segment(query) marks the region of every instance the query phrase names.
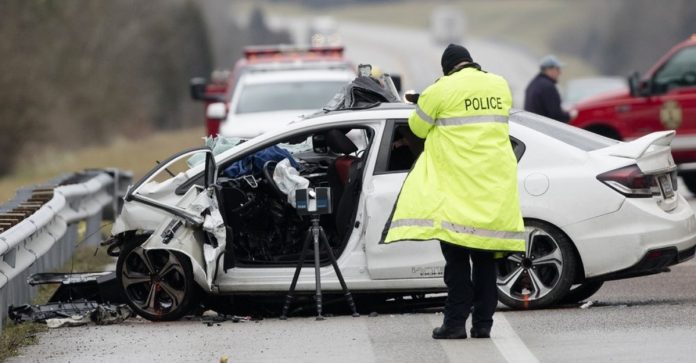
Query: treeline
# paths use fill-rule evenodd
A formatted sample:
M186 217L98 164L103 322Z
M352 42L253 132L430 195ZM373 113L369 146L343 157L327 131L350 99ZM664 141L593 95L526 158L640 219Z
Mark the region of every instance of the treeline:
M594 15L591 24L581 24L581 29L570 27L558 33L552 46L559 51L575 54L586 59L603 73L608 74L628 75L632 71L644 72L675 44L686 39L696 32L696 2L692 0L666 0L662 1L646 0L615 0L603 2L592 2L592 11Z
M213 1L185 0L120 0L98 1L76 0L0 0L0 156L0 176L9 173L20 154L46 146L59 149L78 147L106 142L120 135L130 138L141 137L157 130L199 125L203 133L202 105L189 100L188 85L191 76L208 76L213 66L228 67L241 55L241 48L248 44L289 41L288 35L271 32L266 27L262 12L255 11L246 27L242 28L228 17L219 18L215 25L207 14ZM232 3L220 1L220 14L228 14ZM215 65L214 54L222 54L226 62ZM210 31L222 31L215 37L217 44L212 44Z
M188 102L186 85L191 74L206 74L211 68L211 54L208 44L205 24L197 5L186 0L111 1L53 0L2 0L0 4L0 150L0 175L9 172L18 154L36 146L46 144L62 147L102 142L117 134L135 137L156 129L177 127L199 121L200 117L194 118L193 105Z

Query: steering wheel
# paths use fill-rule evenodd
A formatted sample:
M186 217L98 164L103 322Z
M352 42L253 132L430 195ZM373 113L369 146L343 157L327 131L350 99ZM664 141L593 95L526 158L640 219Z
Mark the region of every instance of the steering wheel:
M263 168L263 174L264 178L270 186L273 191L275 195L283 200L286 200L286 195L280 190L278 186L275 182L273 178L273 173L275 168L277 164L277 161L269 160L264 163Z

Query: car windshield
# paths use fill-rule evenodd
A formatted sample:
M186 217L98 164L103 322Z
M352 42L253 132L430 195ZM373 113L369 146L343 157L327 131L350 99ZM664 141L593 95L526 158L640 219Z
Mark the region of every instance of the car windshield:
M323 107L346 83L345 81L297 81L295 82L286 82L255 84L246 85L243 89L236 110L237 114L260 112L268 112L286 110L296 110L319 109Z
M591 151L601 149L618 143L618 141L557 121L542 116L527 112L518 112L513 114L511 119L515 122L554 138L584 151Z

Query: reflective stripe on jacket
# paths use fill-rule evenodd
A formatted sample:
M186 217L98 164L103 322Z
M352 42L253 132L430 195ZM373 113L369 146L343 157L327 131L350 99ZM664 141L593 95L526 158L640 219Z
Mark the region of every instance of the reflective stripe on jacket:
M416 109L409 119L409 125L414 134L425 139L425 147L405 181L388 228L385 243L406 240L441 240L473 249L497 251L524 251L524 227L519 204L517 185L517 162L510 143L508 121L511 98L508 84L502 77L472 68L465 68L455 73L441 78L420 95Z

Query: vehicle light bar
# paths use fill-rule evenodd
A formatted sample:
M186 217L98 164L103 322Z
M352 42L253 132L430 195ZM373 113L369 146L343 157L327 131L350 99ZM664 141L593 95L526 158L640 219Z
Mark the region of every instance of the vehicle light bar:
M317 58L340 58L343 56L344 48L343 46L316 46L306 47L290 45L276 45L274 46L248 46L244 48L244 55L247 60L261 59L278 58L283 57L308 59Z

